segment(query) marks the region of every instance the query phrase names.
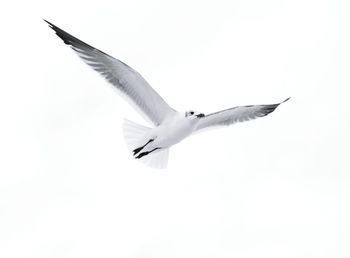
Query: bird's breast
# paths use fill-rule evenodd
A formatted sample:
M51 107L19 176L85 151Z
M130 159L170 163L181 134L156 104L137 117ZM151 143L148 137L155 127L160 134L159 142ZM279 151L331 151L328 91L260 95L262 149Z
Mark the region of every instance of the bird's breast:
M179 142L191 134L193 130L194 126L193 127L191 123L188 123L188 121L175 121L175 122L159 126L158 129L156 142L164 147L169 147Z

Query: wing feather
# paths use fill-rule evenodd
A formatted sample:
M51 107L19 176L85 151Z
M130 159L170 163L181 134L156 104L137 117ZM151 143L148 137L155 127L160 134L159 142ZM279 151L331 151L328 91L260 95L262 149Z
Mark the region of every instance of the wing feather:
M126 96L129 101L136 109L156 126L160 124L169 117L175 114L176 111L169 106L163 99L147 82L139 73L121 61L89 45L64 31L53 24L45 20L49 25L64 42L66 44L70 46L79 56L86 63L99 73L121 93Z
M210 127L219 126L226 126L231 125L238 122L243 122L258 118L263 117L269 114L275 110L279 105L289 100L288 98L282 102L277 104L259 105L239 106L217 112L209 114L199 120L197 127L197 131Z

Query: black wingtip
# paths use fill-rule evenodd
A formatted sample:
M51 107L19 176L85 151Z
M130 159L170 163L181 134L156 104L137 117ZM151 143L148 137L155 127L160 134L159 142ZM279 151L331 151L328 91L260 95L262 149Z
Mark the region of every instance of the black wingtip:
M79 46L94 49L93 47L80 40L63 30L52 23L44 19L43 19L49 26L51 29L55 31L56 35L62 39L65 44L72 46Z
M290 100L291 97L286 98L283 102L282 100L281 104L287 102L289 100Z
M273 112L273 110L274 112L276 108L283 103L288 101L290 98L289 96L288 98L281 102L277 104L275 104L265 105L262 110L264 111L262 112L264 112L262 116L265 116Z
M50 22L43 18L42 17L43 21L44 21L48 24L50 28L53 28L54 25Z
M49 26L52 30L54 30L57 36L62 39L64 43L71 46L72 47L77 47L81 49L96 50L108 56L110 56L109 55L102 51L97 49L86 43L73 36L55 25L45 19L43 19Z

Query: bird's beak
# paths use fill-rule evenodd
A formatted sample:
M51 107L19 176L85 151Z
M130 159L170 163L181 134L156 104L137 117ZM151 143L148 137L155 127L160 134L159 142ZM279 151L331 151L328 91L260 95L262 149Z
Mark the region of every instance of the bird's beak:
M206 116L202 113L199 114L195 116L199 117L197 118L202 118Z

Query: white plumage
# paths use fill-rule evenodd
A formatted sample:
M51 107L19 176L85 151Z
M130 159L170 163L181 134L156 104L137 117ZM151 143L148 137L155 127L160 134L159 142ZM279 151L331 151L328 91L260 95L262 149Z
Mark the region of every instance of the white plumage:
M138 72L119 60L87 44L64 31L46 20L49 25L64 42L68 45L90 66L99 73L128 99L130 104L155 126L152 128L146 127L127 120L124 121L123 129L126 142L130 150L135 158L155 168L165 168L168 162L169 148L173 145L178 143L193 133L209 127L230 125L237 122L241 122L265 116L272 112L282 103L289 99L277 104L261 105L240 106L205 115L202 113L191 111L183 112L179 112L170 107L164 100L147 82Z

